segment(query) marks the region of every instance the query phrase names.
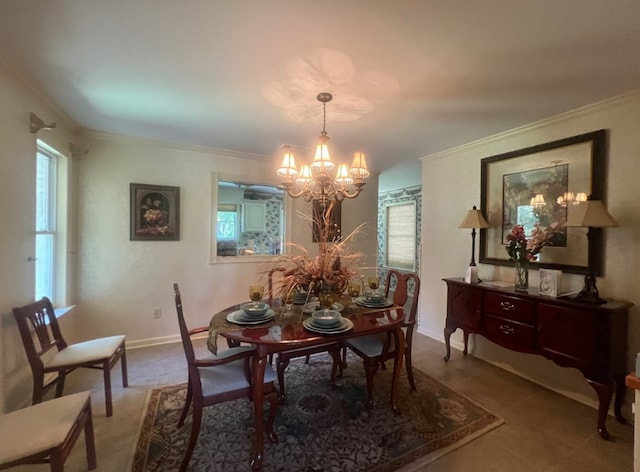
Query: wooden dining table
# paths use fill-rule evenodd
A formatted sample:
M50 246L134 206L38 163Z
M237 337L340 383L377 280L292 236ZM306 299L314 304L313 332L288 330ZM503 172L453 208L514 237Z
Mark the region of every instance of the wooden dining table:
M405 341L403 328L404 314L402 307L394 306L383 308L376 308L361 306L352 302L350 297L341 297L336 301L343 305L342 316L349 319L353 324L353 328L346 332L334 334L319 334L304 328L303 321L311 315L305 312L302 305L295 305L289 310L285 310L280 300L272 299L267 300L275 314L274 319L258 325L243 326L227 321L227 315L240 309L242 304L233 305L213 315L210 323L209 336L209 347L214 351L218 335L225 337L230 345L251 344L256 348L252 358L251 380L256 426L256 437L251 456L251 466L253 470L260 470L264 459L264 375L269 355L298 348L307 348L333 341L338 342L352 338L380 333L390 333L394 338L395 353L390 399L391 407L396 414L401 414L397 402L397 386L403 363Z

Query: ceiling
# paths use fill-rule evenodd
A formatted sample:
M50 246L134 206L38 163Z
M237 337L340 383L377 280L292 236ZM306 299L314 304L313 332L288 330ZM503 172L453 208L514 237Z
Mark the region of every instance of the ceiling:
M0 59L83 128L184 144L203 146L261 155L278 165L283 145L293 145L299 158L308 158L322 127L322 106L316 99L317 92L331 92L335 98L327 104L327 130L334 159L347 161L354 150L365 151L371 169L380 172L389 167L640 88L640 2L636 0L479 0L471 3L447 0L326 0L322 2L295 0L246 1L194 0L183 2L172 0L0 0Z

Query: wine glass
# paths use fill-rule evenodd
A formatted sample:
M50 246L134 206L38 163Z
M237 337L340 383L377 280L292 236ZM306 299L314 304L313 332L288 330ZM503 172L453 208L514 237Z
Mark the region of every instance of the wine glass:
M321 308L325 310L325 311L330 309L333 307L334 301L334 294L333 292L325 291L321 291L319 294L319 301Z
M249 297L252 301L254 306L263 298L264 292L264 286L260 285L250 285L249 288Z
M372 290L371 294L374 295L376 294L380 284L380 279L377 275L372 277L368 277L368 280L367 280L369 288Z
M360 283L358 282L350 282L347 288L347 292L348 294L351 298L352 304L355 304L355 302L360 293Z
M282 301L284 305L284 310L283 314L289 314L293 308L294 294L296 291L296 287L294 286L288 290L282 297Z

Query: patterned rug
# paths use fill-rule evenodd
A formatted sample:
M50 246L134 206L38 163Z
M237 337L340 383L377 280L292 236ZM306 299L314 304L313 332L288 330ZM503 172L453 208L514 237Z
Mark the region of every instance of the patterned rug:
M398 404L402 412L399 416L392 412L389 403L389 388L391 381L391 369L379 370L375 378L375 406L370 411L365 408L366 384L361 360L349 353L348 365L334 392L327 387L332 362L327 354L313 356L308 365L302 359L291 362L285 374L288 404L278 408L275 426L279 441L274 445L265 438L264 472L358 471L377 472L414 470L463 445L502 424L502 420L473 402L414 368L417 392L410 392L405 372L400 379ZM250 471L249 455L255 434L252 403L243 399L205 408L199 439L190 462L190 470L200 472ZM191 426L189 419L179 431L176 427L186 393L186 384L155 388L150 391L144 412L131 472L167 472L177 470L185 449Z

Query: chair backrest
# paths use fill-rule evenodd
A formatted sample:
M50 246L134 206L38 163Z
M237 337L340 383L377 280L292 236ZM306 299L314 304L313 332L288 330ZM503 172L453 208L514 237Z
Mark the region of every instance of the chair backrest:
M54 354L49 352L53 349L62 350L68 346L62 335L54 309L49 298L43 297L42 299L21 307L14 307L12 310L24 345L28 360L33 370L41 370L44 368L42 359Z
M278 286L274 283L278 279L283 277L287 269L283 267L275 267L268 271L268 291L267 295L270 300L277 297L275 297L274 289Z
M418 305L418 300L420 289L420 280L418 275L414 273L403 273L394 269L390 269L387 273L385 287L385 294L388 298L392 288L393 300L394 304L404 307L407 316L405 320L405 325L411 325L415 323ZM406 306L409 301L409 307Z
M195 360L195 354L189 331L184 318L183 309L180 290L178 284L174 283L173 285L175 302L179 327L183 346L189 367L190 369Z

